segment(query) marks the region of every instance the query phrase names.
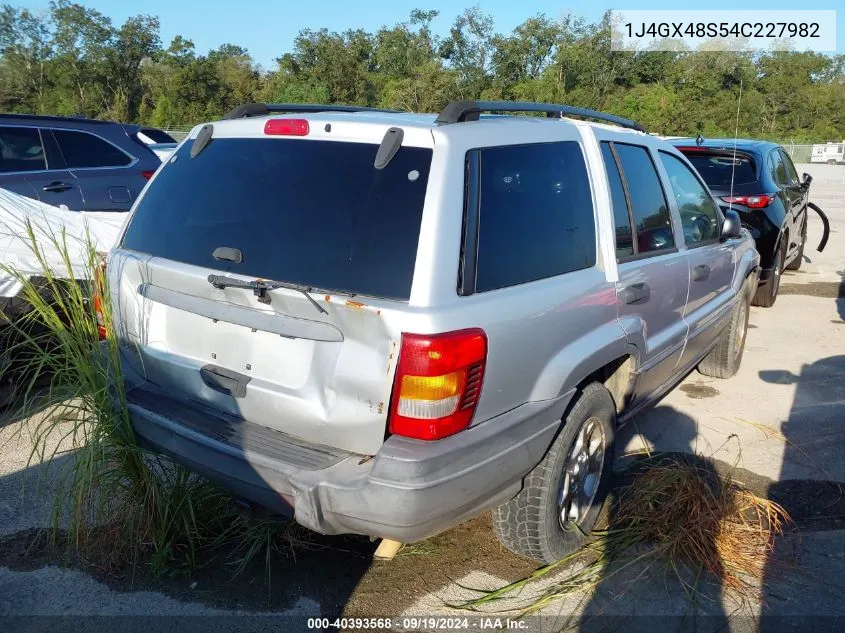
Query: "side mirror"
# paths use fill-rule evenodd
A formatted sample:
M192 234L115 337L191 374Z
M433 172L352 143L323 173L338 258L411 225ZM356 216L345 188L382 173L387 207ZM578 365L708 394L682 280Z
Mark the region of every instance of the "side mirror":
M807 173L803 173L802 178L802 186L806 188L809 187L813 179L811 175Z
M723 241L741 237L741 221L737 212L732 210L725 211L725 218L722 226L721 237Z

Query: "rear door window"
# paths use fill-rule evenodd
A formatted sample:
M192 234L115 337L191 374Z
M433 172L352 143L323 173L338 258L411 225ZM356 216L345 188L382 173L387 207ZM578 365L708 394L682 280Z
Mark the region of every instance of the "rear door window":
M46 159L38 128L20 127L13 127L0 127L0 173L7 173L37 171L46 170Z
M378 144L275 138L214 138L195 158L190 158L190 141L179 149L153 181L136 208L122 243L125 248L217 271L307 285L322 289L404 300L409 300L432 152L429 148L402 147L383 170L373 168ZM240 249L244 260L240 263L214 259L212 253L220 246Z
M675 244L669 208L657 171L647 148L628 144L614 143L628 190L636 230L637 254L657 252L674 248Z
M581 146L575 141L553 143L493 147L480 150L479 219L477 266L475 291L482 292L551 277L596 265L596 238L592 194Z
M134 159L110 143L90 133L65 130L54 129L53 133L63 155L68 168L98 168L127 166Z

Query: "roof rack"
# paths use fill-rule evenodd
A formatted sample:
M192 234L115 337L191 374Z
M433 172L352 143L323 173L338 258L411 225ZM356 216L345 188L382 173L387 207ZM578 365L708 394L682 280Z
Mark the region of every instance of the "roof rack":
M225 115L224 119L235 119L248 117L265 116L272 113L306 113L329 112L376 112L395 113L400 111L361 106L332 104L328 105L314 104L278 104L248 103L237 107Z
M593 110L564 105L529 102L487 101L464 101L452 101L444 108L436 119L436 123L443 125L469 121L477 121L482 112L543 112L549 117L557 117L570 116L593 119L611 123L624 127L647 133L646 129L634 121L613 115Z

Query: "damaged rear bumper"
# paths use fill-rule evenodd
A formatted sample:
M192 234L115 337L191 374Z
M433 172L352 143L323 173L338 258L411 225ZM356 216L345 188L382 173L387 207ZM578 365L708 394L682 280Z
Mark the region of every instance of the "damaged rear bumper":
M303 526L324 534L356 533L409 542L432 536L513 497L520 490L523 477L542 459L559 428L560 420L574 392L553 400L528 403L453 436L430 442L391 436L375 456L368 457L308 443L240 419L224 417L197 404L177 400L147 385L129 390L127 400L133 425L142 443L221 484L235 495L278 513L290 515Z

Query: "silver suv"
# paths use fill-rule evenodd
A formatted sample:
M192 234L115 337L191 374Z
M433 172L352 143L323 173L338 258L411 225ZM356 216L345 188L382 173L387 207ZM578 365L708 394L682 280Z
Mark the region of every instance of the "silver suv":
M541 562L555 561L580 545L603 503L617 426L657 400L694 368L717 378L734 375L742 358L751 292L756 288L759 256L733 211L724 216L696 172L678 150L624 119L561 105L465 101L450 104L439 116L388 112L338 106L245 106L225 120L197 127L160 169L140 199L107 268L132 422L143 443L223 484L247 504L290 515L307 528L327 534L356 533L408 542L428 537L492 508L495 528L505 547ZM523 110L548 116L502 116Z

